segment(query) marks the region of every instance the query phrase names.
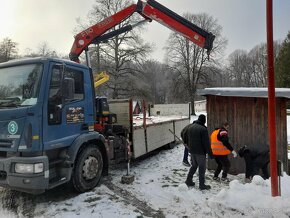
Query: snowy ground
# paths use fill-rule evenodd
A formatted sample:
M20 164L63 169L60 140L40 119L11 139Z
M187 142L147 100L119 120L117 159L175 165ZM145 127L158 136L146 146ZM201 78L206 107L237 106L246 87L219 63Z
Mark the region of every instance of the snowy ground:
M52 190L43 195L33 197L5 190L2 190L2 208L0 217L6 217L10 218L19 217L44 217L67 218L80 217L84 218L89 217L110 217L114 218L147 217L164 217L168 218L181 217L290 217L290 177L285 174L281 179L282 189L282 196L273 198L271 195L271 188L269 180L264 181L261 177L256 176L251 184L243 184L244 175L230 176L231 181L229 185L223 183L219 183L211 180L212 172L206 172L207 183L211 185L212 189L208 191L201 191L196 188L188 189L184 182L187 174L188 168L182 165L181 161L183 153L183 146L180 145L170 150L164 150L144 160L134 163L131 168L131 172L135 177L135 181L130 185L121 184L120 180L122 175L126 174L126 168L116 169L112 169L110 177L103 180L101 185L90 192L76 195L63 188ZM196 175L193 179L198 183Z

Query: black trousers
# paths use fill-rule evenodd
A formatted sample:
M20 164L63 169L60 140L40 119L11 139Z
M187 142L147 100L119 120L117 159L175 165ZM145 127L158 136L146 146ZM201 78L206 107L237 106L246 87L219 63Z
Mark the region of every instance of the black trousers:
M246 165L246 178L251 178L256 175L259 175L260 168L262 171L262 176L264 179L268 179L269 177L268 167L269 161L269 157L268 155L262 156L264 155L258 155L257 157L253 158L252 158L250 154L246 154L245 153L244 158Z
M185 147L184 150L183 162L189 161L188 160L188 158L189 152L187 147Z
M268 167L268 163L263 164L265 165L260 166L255 165L255 163L253 163L252 166L252 168L248 170L247 168L246 171L246 172L250 171L251 172L246 174L251 176L250 177L246 177L246 178L250 178L256 175L259 175L260 168L262 171L262 178L265 179L269 179Z
M206 155L200 154L191 154L191 160L192 164L189 170L187 177L187 181L192 181L194 175L197 169L198 167L199 169L199 185L200 187L204 185L205 185L205 181L206 163Z
M222 174L222 178L226 178L230 168L230 162L227 156L228 155L214 155L214 158L217 164L217 167L214 174L215 177L218 177L221 171L222 170L223 170Z

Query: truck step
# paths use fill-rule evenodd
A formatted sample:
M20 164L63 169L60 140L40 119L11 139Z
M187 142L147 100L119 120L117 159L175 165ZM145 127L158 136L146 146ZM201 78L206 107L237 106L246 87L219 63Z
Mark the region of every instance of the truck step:
M61 178L56 178L49 181L49 189L51 189L55 187L65 183L68 182L67 178L65 177Z

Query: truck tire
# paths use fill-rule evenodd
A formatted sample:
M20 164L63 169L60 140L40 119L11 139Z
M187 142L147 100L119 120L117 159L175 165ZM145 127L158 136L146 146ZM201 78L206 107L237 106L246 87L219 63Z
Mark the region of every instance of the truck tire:
M103 169L103 160L102 155L100 151L97 147L93 146L89 146L80 151L82 152L80 152L77 156L72 176L71 181L72 179L72 184L74 188L77 192L84 192L92 189L97 186L101 178L102 173Z

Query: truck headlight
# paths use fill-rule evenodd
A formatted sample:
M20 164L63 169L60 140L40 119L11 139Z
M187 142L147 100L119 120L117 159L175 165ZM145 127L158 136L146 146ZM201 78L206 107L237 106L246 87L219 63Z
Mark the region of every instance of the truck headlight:
M44 171L44 164L42 163L36 163L38 164L34 164L34 173L40 173Z
M44 167L43 163L30 164L20 163L16 163L15 166L15 172L18 173L23 173L21 174L30 173L39 173L43 172L44 168Z

